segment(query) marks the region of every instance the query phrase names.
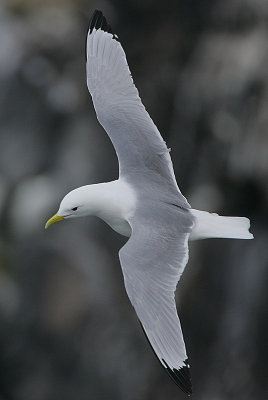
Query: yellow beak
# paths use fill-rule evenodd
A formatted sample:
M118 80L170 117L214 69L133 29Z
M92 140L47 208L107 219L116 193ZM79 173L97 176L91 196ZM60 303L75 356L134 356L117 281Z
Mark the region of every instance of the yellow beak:
M64 217L63 216L59 216L57 213L49 219L46 223L45 228L46 229L53 224L64 219Z

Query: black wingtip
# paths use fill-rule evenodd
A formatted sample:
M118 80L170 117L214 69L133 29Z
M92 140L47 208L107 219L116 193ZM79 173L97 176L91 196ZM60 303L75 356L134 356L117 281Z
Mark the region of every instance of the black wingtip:
M184 361L185 366L181 367L183 368L175 369L176 368L171 369L164 360L162 360L165 366L166 366L166 370L169 375L175 383L179 386L181 390L189 396L192 394L192 387L190 373L189 367L188 360Z
M171 369L168 365L164 359L162 359L162 365L164 364L165 368L164 369L175 383L182 391L188 395L188 398L192 393L192 386L190 372L190 366L188 362L188 359L184 360L184 364L186 365L179 369L174 369L176 368ZM140 324L147 340L150 346L158 360L160 360L159 359L154 349L151 344L143 326L141 322Z
M112 34L114 39L118 41L118 37L114 34L110 25L108 24L106 19L103 14L100 10L95 10L91 17L89 24L89 30L91 34L94 28L97 30L100 29L105 32L111 33Z

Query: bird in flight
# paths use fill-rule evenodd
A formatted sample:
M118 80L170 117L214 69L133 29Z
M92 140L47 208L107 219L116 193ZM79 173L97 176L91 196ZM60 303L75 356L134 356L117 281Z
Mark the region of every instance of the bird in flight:
M225 238L252 239L253 235L249 231L249 219L242 217L224 217L204 211L192 209L177 185L169 150L141 101L138 91L134 84L127 62L125 53L118 39L107 22L101 11L96 10L91 17L87 39L87 85L92 98L98 120L105 130L113 143L119 161L119 178L111 182L83 186L73 190L64 197L56 214L46 222L46 228L61 220L90 215L98 216L120 234L129 238L119 253L126 291L154 352L165 369L178 386L189 396L192 392L189 364L175 302L175 292L177 284L188 261L188 240L214 237Z

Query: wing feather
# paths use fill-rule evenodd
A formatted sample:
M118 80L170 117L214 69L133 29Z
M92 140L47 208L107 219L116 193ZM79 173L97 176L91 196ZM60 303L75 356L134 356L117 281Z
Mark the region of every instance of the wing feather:
M187 356L180 323L177 313L174 294L179 279L188 261L188 240L192 225L192 221L188 210L181 210L163 205L154 207L154 203L150 203L152 211L146 216L138 210L129 222L132 229L132 234L128 242L120 251L120 259L127 293L141 323L145 333L156 355L167 371L184 392L191 394L191 384ZM183 222L177 227L177 221Z
M87 83L89 91L92 97L98 120L107 132L115 148L119 163L119 174L130 182L136 179L151 180L161 180L161 185L175 194L181 206L189 207L187 201L182 195L177 185L170 156L166 144L142 103L137 89L134 84L127 62L124 50L117 38L112 32L101 12L97 11L91 21L87 39Z

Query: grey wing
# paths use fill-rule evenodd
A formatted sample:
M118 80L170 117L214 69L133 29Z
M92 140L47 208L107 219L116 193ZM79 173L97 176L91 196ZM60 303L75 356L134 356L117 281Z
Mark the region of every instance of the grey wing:
M192 225L192 219L189 215L189 211L180 209L174 210L172 206L157 208L152 207L149 216L147 207L144 212L140 211L129 221L132 229L132 234L129 240L120 252L120 259L127 293L153 349L162 364L181 389L187 394L191 394L191 385L188 361L180 323L177 313L174 294L178 282L188 260L188 240Z
M177 185L170 156L166 144L142 103L137 90L133 82L124 51L117 37L111 33L111 29L100 11L95 11L91 20L87 40L87 83L89 91L92 97L98 120L107 132L115 148L119 163L119 173L121 177L126 177L129 183L140 175L143 179L146 174L149 180L154 180L155 174L162 179L160 184L174 188L183 205L188 206L186 199L182 196Z

